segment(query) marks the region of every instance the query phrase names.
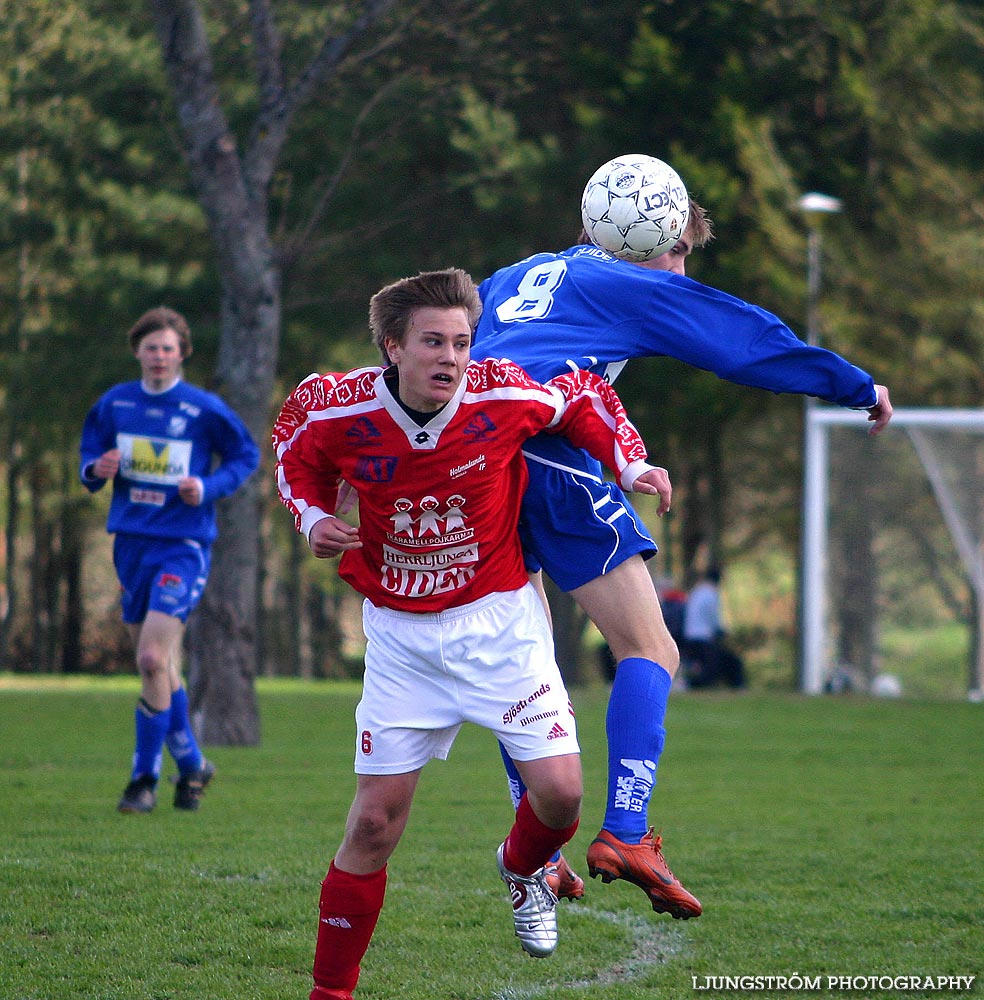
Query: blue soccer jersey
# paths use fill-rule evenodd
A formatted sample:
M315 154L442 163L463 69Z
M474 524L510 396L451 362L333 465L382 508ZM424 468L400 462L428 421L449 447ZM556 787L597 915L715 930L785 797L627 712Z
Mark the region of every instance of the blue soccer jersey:
M774 314L718 290L667 271L650 270L621 260L594 246L576 246L557 254L540 253L496 272L479 286L484 308L476 333L472 357L508 357L541 382L576 367L591 370L613 381L628 358L669 356L735 383L783 393L807 394L846 407L869 408L878 402L872 377L831 351L805 344ZM541 435L524 450L568 464L578 460L566 442Z
M82 484L95 493L105 482L92 474L92 464L105 452L118 447L121 454L120 469L113 482L113 493L107 524L108 532L174 539L189 539L209 545L217 535L214 501L233 493L258 466L259 450L242 421L226 403L215 395L182 381L160 394L148 393L139 381L118 384L103 395L91 409L84 424L80 448ZM178 481L189 476L201 479L204 489L203 501L195 507L182 501L178 494Z
M650 270L621 260L594 246L576 246L559 253L541 253L499 270L479 285L484 310L475 334L472 356L509 358L541 382L571 369L588 369L613 382L628 359L657 356L672 357L732 382L777 392L805 394L847 407L868 408L878 403L872 377L834 353L802 342L776 315L715 289L669 271ZM570 590L605 572L632 554L651 555L656 547L616 487L602 486L600 465L562 438L539 434L525 445L531 477L523 507L521 530L530 568L540 564L562 589Z

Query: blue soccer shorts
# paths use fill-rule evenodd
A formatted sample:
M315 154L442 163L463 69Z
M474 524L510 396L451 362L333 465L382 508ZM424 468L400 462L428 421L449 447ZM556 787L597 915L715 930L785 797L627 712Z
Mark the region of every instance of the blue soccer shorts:
M165 539L118 533L114 539L113 559L122 590L121 599L123 621L127 624L141 624L149 611L156 611L185 621L202 596L210 567L210 548L190 539Z
M656 543L620 488L589 473L578 474L546 464L528 455L529 484L523 499L519 524L526 568L531 572L542 569L561 590L568 592L606 573L634 554L650 559L657 551Z

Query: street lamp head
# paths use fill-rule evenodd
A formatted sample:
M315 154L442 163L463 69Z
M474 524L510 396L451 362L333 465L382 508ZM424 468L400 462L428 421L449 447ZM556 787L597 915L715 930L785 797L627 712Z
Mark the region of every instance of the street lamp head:
M797 207L808 215L816 213L836 213L842 211L843 203L840 199L816 192L810 192L801 196L797 202Z
M797 206L805 215L808 230L807 253L807 343L814 345L819 344L819 325L818 308L820 280L821 248L820 219L822 215L840 212L843 204L840 199L816 192L810 192L801 196L797 202Z

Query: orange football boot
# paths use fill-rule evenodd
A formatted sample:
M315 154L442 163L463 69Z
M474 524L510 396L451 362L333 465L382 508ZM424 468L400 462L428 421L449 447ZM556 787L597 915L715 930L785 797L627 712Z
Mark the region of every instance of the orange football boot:
M584 881L572 869L561 853L556 862L548 862L545 866L545 873L548 886L558 899L580 900L584 895Z
M648 895L654 911L669 913L675 918L684 919L700 916L703 911L700 902L685 889L669 868L662 853L660 835L653 836L653 827L635 844L624 842L602 829L586 851L590 877L601 876L603 882L608 883L619 878L637 885Z

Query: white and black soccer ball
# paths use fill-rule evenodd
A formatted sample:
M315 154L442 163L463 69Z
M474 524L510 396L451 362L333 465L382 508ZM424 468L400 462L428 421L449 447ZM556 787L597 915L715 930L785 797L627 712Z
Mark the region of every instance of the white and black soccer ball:
M670 250L683 235L689 216L689 197L685 186L676 171L662 160L645 154L629 154L609 160L592 175L584 189L581 202L582 224L592 242L618 258L637 263L655 258Z

